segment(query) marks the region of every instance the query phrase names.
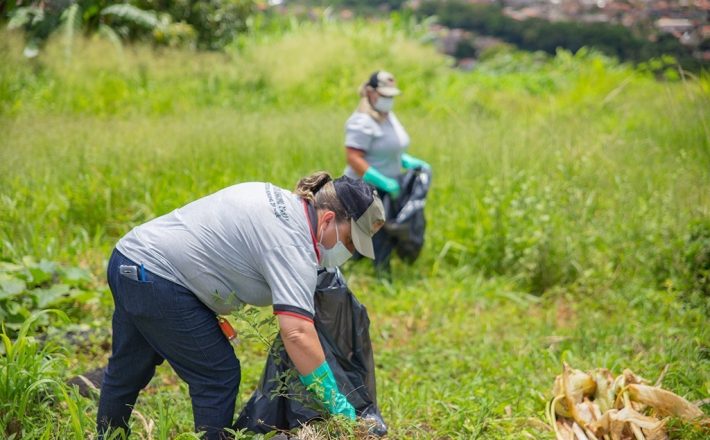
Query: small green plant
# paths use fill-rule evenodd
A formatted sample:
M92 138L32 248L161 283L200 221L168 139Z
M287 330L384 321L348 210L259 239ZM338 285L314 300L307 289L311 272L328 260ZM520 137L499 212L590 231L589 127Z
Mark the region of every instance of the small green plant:
M0 433L9 437L22 437L35 429L36 425L41 425L41 421L49 418L63 396L68 401L66 393L61 383L61 375L65 366L65 362L61 348L51 343L43 344L30 334L41 318L52 313L62 320L69 320L63 312L56 310L47 310L32 314L20 327L16 337L11 339L3 325L0 335L2 342L2 355L0 355ZM72 410L72 421L75 421L77 416Z
M233 311L232 315L236 321L240 324L239 339L247 341L253 340L259 343L263 348L268 349L272 346L273 339L278 333L278 329L274 315L270 313L267 314L263 309L251 306L246 306Z

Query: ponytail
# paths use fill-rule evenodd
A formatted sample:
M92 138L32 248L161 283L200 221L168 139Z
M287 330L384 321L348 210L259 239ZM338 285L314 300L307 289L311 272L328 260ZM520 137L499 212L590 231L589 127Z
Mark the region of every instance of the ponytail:
M327 183L332 181L332 177L325 171L318 171L308 176L301 178L297 184L295 191L294 191L296 195L311 202L315 202L315 194Z
M336 216L336 220L340 222L349 219L347 213L339 199L335 190L332 177L326 171L319 171L300 179L294 192L298 196L313 203L316 209L326 209L334 212Z

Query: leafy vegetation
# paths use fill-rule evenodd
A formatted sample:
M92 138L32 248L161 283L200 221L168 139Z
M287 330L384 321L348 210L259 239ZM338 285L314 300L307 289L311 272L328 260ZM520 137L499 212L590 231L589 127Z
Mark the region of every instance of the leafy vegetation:
M220 49L232 42L237 34L247 29L247 21L254 11L254 2L250 0L206 0L197 2L138 0L123 2L108 0L85 0L69 1L53 0L55 1L7 2L0 5L0 22L5 12L10 18L8 27L23 29L28 37L28 44L25 55L35 57L39 49L52 34L63 29L64 33L72 34L75 29L81 29L87 33L98 33L118 43L124 40L132 41L141 40L161 45L188 47L198 47L202 49Z
M108 353L49 337L50 346L14 325L31 310L49 306L65 309L73 325L84 324L92 334L110 327L111 299L101 280L110 249L131 227L229 184L262 179L289 188L303 175L322 168L338 175L344 167L342 125L357 103L357 87L375 68L393 71L404 91L395 108L413 140L411 152L433 164L434 182L427 208L427 243L420 259L411 267L395 261L393 283L381 282L366 262L348 263L344 269L351 287L370 312L380 401L392 438L555 438L544 424L544 410L563 360L583 370L604 367L618 375L625 366L652 380L669 364L662 386L694 402L710 395L710 373L707 280L708 219L710 215L710 129L707 125L709 78L685 76L663 60L653 60L666 70L664 82L655 80L656 66L633 68L592 50L559 51L553 56L504 50L488 54L473 73L450 70L450 61L416 40L421 29L407 22L283 23L276 27L256 21L252 32L240 36L221 54L135 46L119 48L106 39L54 36L41 58L29 60L20 55L25 42L14 32L0 36L0 164L0 310L7 313L20 303L27 311L4 320L5 345L26 347L21 358L3 355L1 375L20 385L2 390L14 404L0 410L5 436L22 433L23 438L86 438L92 433L95 403L63 385L65 377L105 364ZM187 388L164 364L137 403L134 432L145 437L189 438L192 424ZM267 324L268 310L257 310L234 322L247 337L237 349L244 370L238 405L245 402L258 381L267 349L251 324ZM672 438L707 438L707 430L674 419L669 427ZM315 428L328 437L349 436L349 427L326 425ZM40 330L63 329L61 322L37 317Z
M87 270L76 267L63 267L44 259L38 263L29 257L24 257L19 265L0 261L0 319L8 333L12 335L23 326L26 321L31 317L33 311L63 307L70 309L76 309L78 304L89 303L96 295L95 291L90 289L92 280L91 275ZM35 318L36 323L47 325L49 315L43 314ZM74 316L81 316L80 312Z

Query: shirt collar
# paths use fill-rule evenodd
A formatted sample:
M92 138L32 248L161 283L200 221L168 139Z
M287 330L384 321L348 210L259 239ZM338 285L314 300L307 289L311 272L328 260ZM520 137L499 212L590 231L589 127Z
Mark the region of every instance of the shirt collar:
M317 236L317 214L315 209L310 202L309 204L305 199L302 199L304 210L311 235L312 242L317 259L318 264L320 262L321 258L320 252L317 243L316 234Z

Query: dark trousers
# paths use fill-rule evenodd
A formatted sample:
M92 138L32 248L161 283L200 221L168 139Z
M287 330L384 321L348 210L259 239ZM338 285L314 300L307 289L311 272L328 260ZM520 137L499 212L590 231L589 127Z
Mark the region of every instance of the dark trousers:
M214 313L186 288L145 270L146 281L133 280L119 273L119 265L138 265L114 249L109 262L107 274L109 284L114 300L112 355L109 360L101 390L97 419L97 429L100 434L108 428L123 428L128 431L128 421L140 390L146 386L154 375L155 367L166 360L176 372L189 386L196 431L206 431L205 439L218 439L223 437L223 428L231 427L240 379L240 365L231 345L221 332Z
M384 229L380 229L372 238L375 255L374 266L378 275L388 277L391 271L390 264L391 255L396 245L396 240L387 233Z
M397 239L393 237L384 230L386 228L381 228L372 238L374 251L375 255L374 264L375 269L378 275L382 277L389 278L391 274L390 262L393 251L397 244ZM389 194L382 191L381 196L385 213L386 220L389 221L396 218L398 211L397 202L391 198Z

